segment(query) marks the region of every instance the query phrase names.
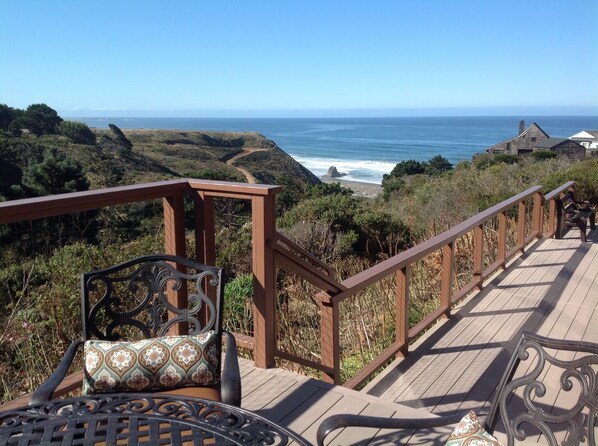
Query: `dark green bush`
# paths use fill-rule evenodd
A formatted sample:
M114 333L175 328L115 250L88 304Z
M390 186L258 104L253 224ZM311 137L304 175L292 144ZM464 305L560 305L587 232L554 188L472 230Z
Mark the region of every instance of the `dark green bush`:
M548 150L536 150L538 151L533 151L530 156L534 159L539 161L544 160L557 158L558 156L556 152Z
M579 199L586 200L590 200L597 204L598 200L598 159L589 159L573 165L565 170L554 173L548 176L543 180L542 184L544 188L544 192L547 193L568 181L576 181L576 189Z
M493 160L495 163L514 164L518 163L519 161L519 157L518 155L508 154L498 154L494 155Z
M96 138L95 134L91 131L87 125L83 123L72 121L62 121L58 126L58 133L69 138L73 143L79 144L83 144L92 145L96 143Z

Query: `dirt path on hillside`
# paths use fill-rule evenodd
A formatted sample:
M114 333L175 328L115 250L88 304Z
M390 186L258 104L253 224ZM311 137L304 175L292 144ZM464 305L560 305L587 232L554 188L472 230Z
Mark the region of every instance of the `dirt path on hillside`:
M234 166L234 162L240 158L247 156L252 153L262 151L266 151L270 149L256 148L244 148L241 153L239 153L234 156L226 162L229 166L230 165L235 168L245 176L249 184L256 184L257 180L251 173L242 167Z

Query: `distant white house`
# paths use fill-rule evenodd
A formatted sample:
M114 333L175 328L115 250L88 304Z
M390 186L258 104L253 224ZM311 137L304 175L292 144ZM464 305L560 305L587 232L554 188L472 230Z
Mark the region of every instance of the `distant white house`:
M586 156L598 156L598 130L584 130L569 137L569 139L577 142L586 148Z

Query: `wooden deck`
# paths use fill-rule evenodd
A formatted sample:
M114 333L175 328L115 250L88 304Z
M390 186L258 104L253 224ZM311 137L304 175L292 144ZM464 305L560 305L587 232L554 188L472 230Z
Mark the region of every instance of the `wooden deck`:
M581 243L578 231L571 231L565 240L550 239L540 242L495 279L491 285L463 304L450 319L439 324L415 345L407 358L396 361L361 392L330 385L279 369L262 370L253 368L249 362L243 362L243 406L292 429L314 443L317 427L324 418L335 413L358 413L381 416L427 416L431 414L447 414L466 409L483 410L488 406L494 390L521 332L525 330L556 338L598 342L598 233L592 230L588 235L589 243ZM332 444L386 444L399 441L414 444L440 444L446 431L440 430L426 434L386 432L369 429L346 429L335 438L331 435Z

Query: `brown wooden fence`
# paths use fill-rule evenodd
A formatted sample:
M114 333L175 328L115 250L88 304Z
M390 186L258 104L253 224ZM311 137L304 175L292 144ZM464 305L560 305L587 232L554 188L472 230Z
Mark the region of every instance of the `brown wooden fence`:
M441 318L449 317L452 306L473 291L482 289L485 281L498 270L504 269L508 261L519 253L523 253L532 240L555 235L556 216L555 199L574 186L575 182L568 182L545 196L542 195L540 186L533 187L472 217L451 229L343 281L337 282L328 266L322 265L279 233L275 249L278 266L282 266L323 290L316 295L320 303L322 362L318 363L286 352L276 351L279 357L321 371L325 381L353 388L358 387L379 369L394 358L408 353L409 343ZM340 303L355 296L370 286L394 273L395 277L395 341L365 367L346 382L341 383ZM411 328L409 322L410 298L410 272L413 264L431 253L440 250L442 254L441 282L438 308ZM461 237L473 231L473 269L472 280L459 287L455 286L454 262L455 242ZM494 261L484 267L484 228L489 222L498 217L498 234ZM507 229L509 217L515 222L515 246L509 247Z
M250 199L252 212L252 264L254 280L253 309L254 336L236 335L239 346L253 350L255 365L264 368L274 366L277 357L320 370L326 381L341 384L340 361L339 306L342 301L353 298L360 291L390 275L395 275L395 302L396 336L393 344L344 385L352 388L357 387L383 365L398 355L407 355L409 342L440 318L450 316L451 306L472 291L483 287L484 281L518 252L523 252L532 240L555 234L556 198L575 186L570 181L543 197L540 187L533 187L467 220L451 229L343 281L337 281L331 268L281 234L276 229L275 195L283 188L275 186L188 179L175 180L4 202L0 203L0 225L162 198L164 213L165 253L185 256L184 196L190 193L194 199L196 260L213 265L215 259L214 198ZM281 266L296 274L322 290L316 295L320 304L322 360L318 362L292 355L277 348L276 331L276 272ZM437 249L442 252L440 307L412 328L408 322L410 295L410 270L413 264ZM474 235L473 279L463 286L455 289L453 268L455 240L472 231ZM493 218L498 218L498 242L495 259L489 266L483 267L483 227ZM507 220L512 213L516 222L516 244L508 250Z

